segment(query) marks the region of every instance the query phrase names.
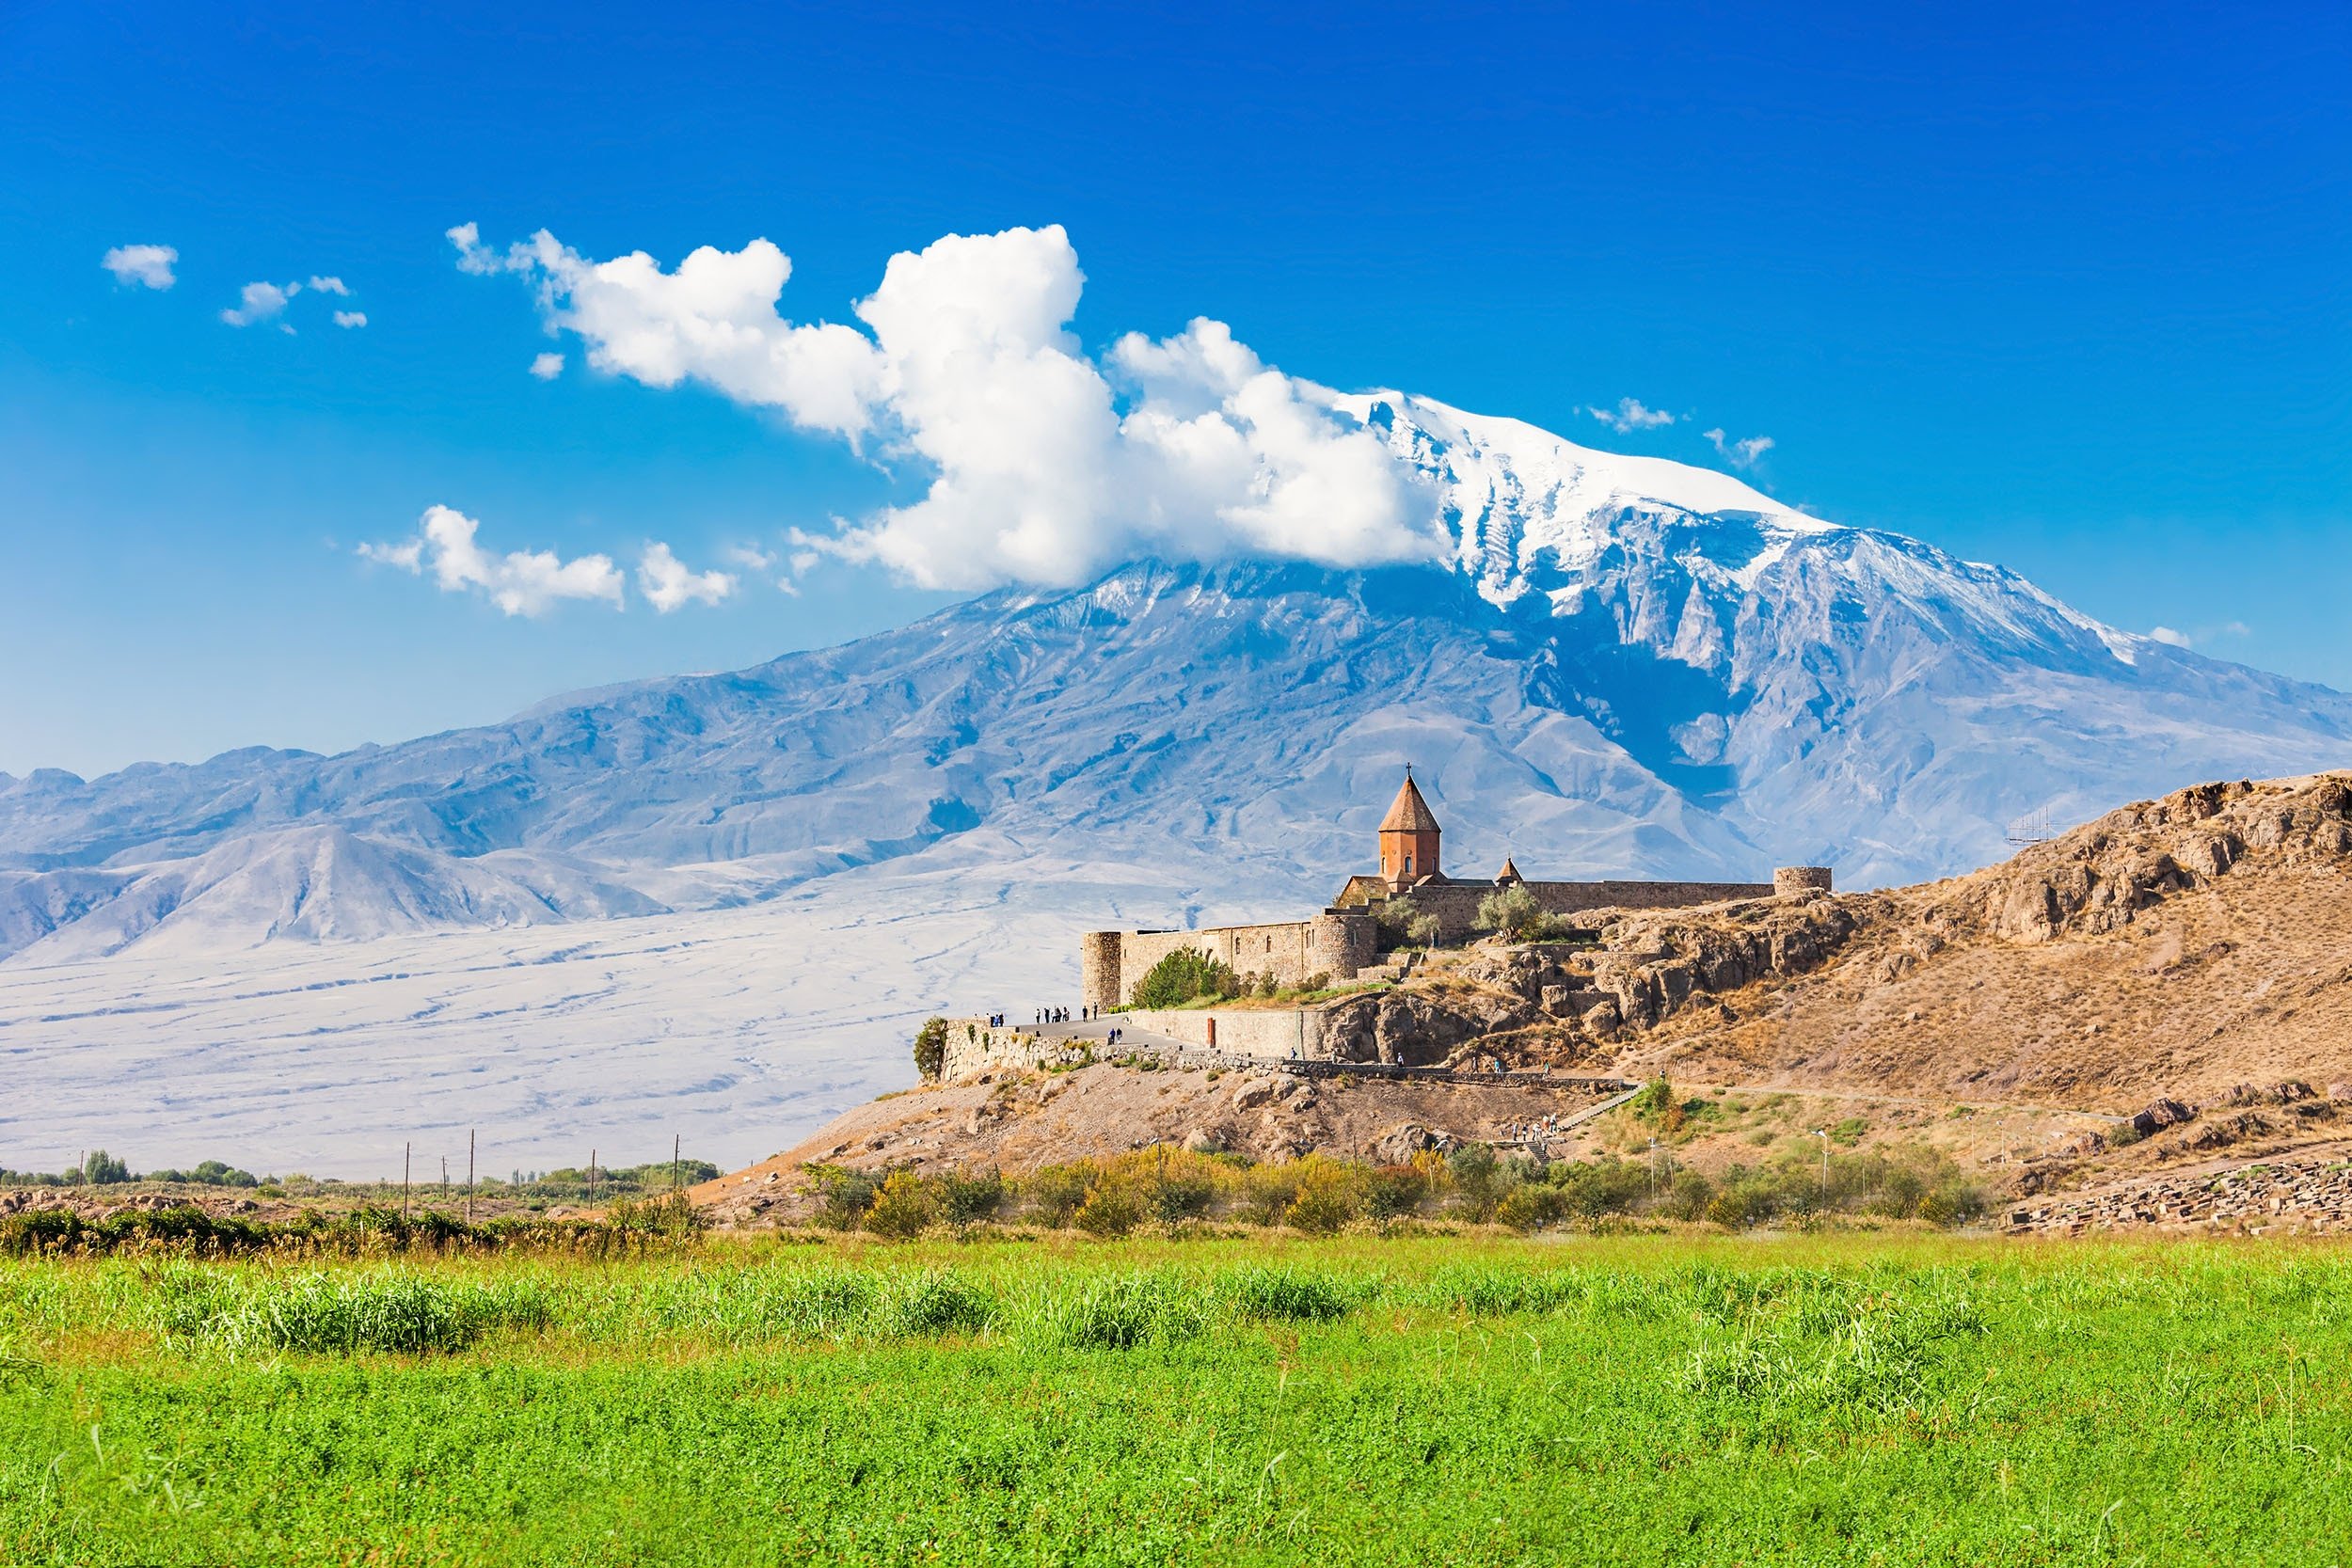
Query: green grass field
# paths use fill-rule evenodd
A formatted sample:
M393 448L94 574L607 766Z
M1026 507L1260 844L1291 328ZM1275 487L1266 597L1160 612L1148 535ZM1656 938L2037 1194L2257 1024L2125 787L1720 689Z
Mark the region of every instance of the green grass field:
M1112 1562L2336 1563L2352 1552L2352 1253L2312 1245L2026 1246L1984 1241L1821 1236L1747 1239L1075 1241L690 1248L673 1256L605 1262L504 1258L290 1266L122 1259L0 1263L0 1560L11 1562Z

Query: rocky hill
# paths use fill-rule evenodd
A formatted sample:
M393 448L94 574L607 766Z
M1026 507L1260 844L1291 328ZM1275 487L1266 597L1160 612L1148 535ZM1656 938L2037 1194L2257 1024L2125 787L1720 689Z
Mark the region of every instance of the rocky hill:
M1834 1106L1973 1162L1993 1184L2037 1202L2037 1224L2136 1212L2168 1192L2166 1213L2255 1212L2241 1168L2255 1157L2319 1160L2280 1191L2337 1193L2326 1152L2352 1134L2352 772L2204 785L2128 806L1968 877L1883 891L1592 917L1587 939L1514 946L1486 942L1435 957L1400 986L1335 1002L1343 1058L1364 1064L1556 1069L1637 1081L1661 1073L1731 1101ZM711 1185L706 1196L734 1203L807 1161L1020 1167L1184 1138L1264 1158L1316 1150L1380 1160L1458 1140L1526 1143L1558 1158L1598 1152L1625 1132L1593 1117L1594 1090L1193 1071L1150 1072L1104 1064L1049 1078L1014 1074L915 1091L858 1110L777 1159ZM1778 1137L1802 1137L1806 1117L1789 1112L1769 1126L1744 1122L1718 1158L1749 1158Z

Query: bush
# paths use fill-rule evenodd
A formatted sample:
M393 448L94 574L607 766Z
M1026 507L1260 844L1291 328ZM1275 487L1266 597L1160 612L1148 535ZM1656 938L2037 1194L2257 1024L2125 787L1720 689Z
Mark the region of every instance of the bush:
M1132 1006L1150 1008L1177 1006L1200 997L1225 998L1240 995L1240 982L1231 968L1213 957L1189 946L1171 951L1149 970L1133 991Z
M923 1180L910 1169L892 1172L874 1194L863 1217L864 1227L871 1233L892 1240L909 1240L920 1234L936 1217L935 1206Z
M1283 1212L1284 1224L1308 1234L1328 1234L1338 1230L1360 1212L1361 1195L1354 1168L1312 1154L1296 1164L1295 1196Z
M1511 1189L1496 1208L1495 1220L1524 1234L1558 1221L1568 1212L1566 1195L1555 1187L1530 1183Z
M1647 1195L1649 1179L1644 1168L1613 1158L1597 1164L1565 1163L1553 1166L1548 1178L1559 1190L1566 1212L1585 1219L1629 1212Z
M818 1224L840 1230L858 1228L882 1184L870 1174L834 1165L815 1164L807 1168L814 1188L821 1202L815 1218Z
M1271 1227L1282 1222L1298 1193L1297 1170L1295 1164L1261 1164L1249 1168L1243 1176L1238 1206L1242 1216L1251 1223L1263 1227Z
M1515 1172L1505 1169L1491 1148L1482 1145L1467 1145L1449 1153L1444 1161L1467 1217L1481 1224L1492 1219L1502 1197L1516 1180Z
M1106 1182L1098 1182L1087 1193L1085 1200L1073 1217L1073 1223L1091 1235L1105 1239L1126 1235L1143 1219L1143 1207L1132 1192Z
M1430 1182L1425 1173L1416 1164L1377 1166L1366 1178L1364 1195L1364 1214L1379 1226L1416 1212L1430 1193Z
M1713 1185L1696 1171L1683 1170L1677 1175L1661 1205L1662 1211L1673 1218L1692 1221L1702 1218L1708 1209L1713 1194Z
M1948 1228L1980 1217L1987 1206L1983 1193L1972 1185L1955 1179L1934 1188L1920 1201L1917 1212L1920 1218L1942 1228Z
M920 1075L927 1082L936 1082L942 1074L949 1025L945 1018L934 1017L926 1021L915 1036L913 1048L914 1060Z
M932 1194L940 1218L959 1228L993 1218L999 1212L1008 1195L1007 1184L993 1171L978 1178L967 1179L948 1172L927 1180L926 1185Z
M1023 1182L1020 1189L1032 1218L1050 1228L1065 1228L1088 1198L1092 1174L1082 1166L1059 1165L1042 1168Z
M1411 927L1422 913L1413 903L1409 895L1386 899L1372 906L1376 948L1381 951L1391 950L1411 942Z

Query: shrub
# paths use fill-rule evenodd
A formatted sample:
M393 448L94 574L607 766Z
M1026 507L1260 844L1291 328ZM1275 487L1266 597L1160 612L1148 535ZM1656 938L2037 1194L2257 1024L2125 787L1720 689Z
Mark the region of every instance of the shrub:
M1092 1174L1083 1167L1068 1165L1043 1167L1022 1183L1021 1190L1032 1218L1050 1228L1065 1228L1087 1199Z
M870 1174L834 1165L815 1164L807 1167L813 1186L821 1203L815 1218L818 1224L840 1230L857 1229L872 1203L881 1183Z
M1442 922L1433 913L1422 913L1413 917L1407 925L1406 934L1412 943L1423 947L1431 947L1438 944L1442 935Z
M1954 1178L1936 1187L1921 1199L1917 1212L1920 1218L1940 1227L1947 1228L1965 1223L1981 1215L1987 1206L1984 1195L1977 1187Z
M926 1184L932 1194L941 1219L959 1228L994 1217L1001 1209L1008 1195L1007 1184L993 1170L978 1178L966 1179L950 1172L929 1179Z
M936 1218L936 1208L923 1180L912 1170L893 1171L874 1194L863 1219L864 1227L871 1233L894 1240L909 1240L921 1233Z
M1499 1223L1523 1233L1558 1222L1567 1211L1567 1196L1557 1188L1531 1183L1516 1187L1505 1196L1496 1209L1494 1217Z
M1240 994L1240 981L1229 967L1212 956L1189 947L1179 948L1163 957L1136 984L1131 1005L1146 1008L1176 1006L1200 997L1232 997Z
M1090 1189L1072 1220L1078 1227L1099 1238L1124 1236L1143 1219L1143 1207L1132 1192L1106 1182L1098 1182Z
M1709 1205L1713 1192L1712 1183L1696 1171L1683 1170L1677 1175L1661 1205L1661 1210L1671 1217L1686 1221L1696 1220L1704 1216Z
M1354 1168L1312 1154L1296 1164L1295 1196L1283 1212L1284 1224L1308 1234L1328 1234L1341 1228L1361 1210L1361 1195Z
M949 1024L944 1018L934 1017L926 1021L915 1036L913 1048L914 1062L924 1081L938 1081L943 1069Z
M1644 1168L1614 1158L1596 1164L1565 1163L1554 1165L1548 1178L1561 1193L1565 1212L1589 1220L1604 1214L1629 1212L1647 1195L1649 1179Z
M1255 1165L1245 1172L1241 1184L1238 1207L1243 1217L1256 1225L1269 1227L1280 1223L1297 1196L1298 1184L1295 1164L1269 1164Z
M1383 1225L1415 1212L1430 1194L1430 1183L1424 1171L1417 1164L1377 1166L1367 1175L1364 1192L1364 1212L1376 1224Z
M1492 1219L1504 1194L1516 1181L1516 1173L1505 1169L1491 1148L1482 1145L1469 1145L1446 1154L1445 1164L1467 1216L1479 1224Z

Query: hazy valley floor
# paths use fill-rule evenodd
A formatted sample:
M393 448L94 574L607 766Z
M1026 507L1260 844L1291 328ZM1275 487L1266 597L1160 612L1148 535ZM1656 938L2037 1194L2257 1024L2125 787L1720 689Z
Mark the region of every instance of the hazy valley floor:
M146 1168L218 1157L257 1169L397 1180L405 1143L414 1143L419 1173L437 1174L443 1156L462 1171L469 1129L478 1129L484 1172L582 1164L593 1148L608 1165L668 1156L674 1135L701 1157L737 1165L775 1151L841 1111L913 1080L905 1041L943 993L967 997L967 1006L1010 1007L1068 995L1082 920L1016 893L944 902L916 887L887 897L828 892L727 911L346 942L279 942L225 952L129 953L80 965L0 966L0 1166L54 1170L102 1146Z

